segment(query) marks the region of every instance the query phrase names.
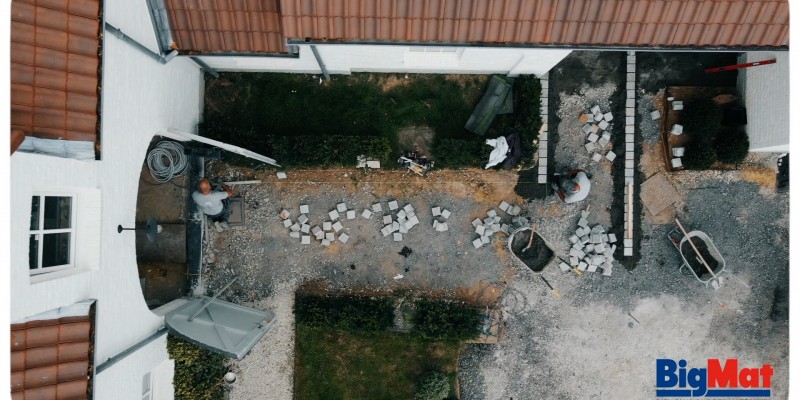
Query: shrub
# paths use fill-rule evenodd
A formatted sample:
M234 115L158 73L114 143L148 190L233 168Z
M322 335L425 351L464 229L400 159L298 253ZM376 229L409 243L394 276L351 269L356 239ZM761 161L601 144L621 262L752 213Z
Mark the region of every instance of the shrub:
M479 322L478 313L473 309L454 302L423 300L416 302L416 308L413 319L414 332L424 338L434 340L467 340L476 338L479 334L478 326Z
M450 389L450 385L448 377L442 373L437 371L433 371L423 376L423 377L420 381L419 386L414 398L416 400L442 400L448 398Z
M739 163L745 159L749 151L749 141L745 130L734 127L721 132L714 141L717 159L721 162L726 163Z
M474 167L479 167L488 161L488 156L493 147L487 145L481 140L441 139L430 148L437 167L463 167L467 166Z
M704 98L687 100L683 113L681 117L681 122L687 135L694 141L707 142L713 142L722 127L722 111L720 107L710 99Z
M297 322L316 327L330 327L345 330L351 330L373 332L382 331L393 325L393 302L391 298L385 297L372 298L366 297L325 297L297 294L295 305L295 311Z
M687 169L701 170L710 168L717 160L717 154L711 142L700 140L693 140L687 144L683 161Z
M228 370L226 363L227 357L201 348L179 338L168 335L168 351L170 358L175 361L173 384L175 393L175 399L198 400L214 400L223 398L225 389L222 384L223 376Z

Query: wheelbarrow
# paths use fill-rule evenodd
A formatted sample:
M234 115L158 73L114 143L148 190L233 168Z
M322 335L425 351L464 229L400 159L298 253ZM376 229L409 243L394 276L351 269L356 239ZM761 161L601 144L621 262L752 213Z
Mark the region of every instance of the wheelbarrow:
M685 235L676 227L670 231L667 235L671 242L679 252L683 262L679 269L680 273L689 274L684 270L687 270L700 282L707 287L720 274L726 272L726 262L714 243L710 237L705 233L701 231L695 230L689 232ZM687 254L691 257L699 258L695 254L689 243L690 238L696 243L698 240L702 242L713 260L712 263L717 265L710 272L702 265L697 268L692 266L687 258ZM703 262L697 261L698 264Z

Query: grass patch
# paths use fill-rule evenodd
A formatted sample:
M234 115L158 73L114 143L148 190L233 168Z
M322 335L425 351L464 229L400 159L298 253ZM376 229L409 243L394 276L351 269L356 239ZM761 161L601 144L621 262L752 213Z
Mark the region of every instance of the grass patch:
M457 343L427 341L413 335L387 332L371 333L355 333L326 328L313 327L298 322L296 330L294 398L298 400L323 399L412 399L418 388L419 380L429 371L442 371L449 377L451 387L450 398L455 396L456 367L461 344Z

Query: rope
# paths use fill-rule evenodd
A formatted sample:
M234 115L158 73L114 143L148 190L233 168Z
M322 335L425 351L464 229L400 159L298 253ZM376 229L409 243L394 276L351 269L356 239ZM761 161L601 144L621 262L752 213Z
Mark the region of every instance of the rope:
M162 141L155 146L148 154L147 159L147 164L151 175L156 182L161 183L167 182L184 173L188 164L188 160L183 151L183 146L179 143L171 141Z

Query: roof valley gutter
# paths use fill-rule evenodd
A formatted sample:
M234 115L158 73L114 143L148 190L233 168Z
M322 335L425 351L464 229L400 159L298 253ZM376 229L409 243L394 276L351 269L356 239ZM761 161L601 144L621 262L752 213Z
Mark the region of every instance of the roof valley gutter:
M154 52L134 39L127 35L119 29L107 22L104 24L105 30L114 36L135 48L144 54L161 64L165 64L178 55L178 50L173 50L165 56L163 56Z
M167 333L167 327L161 327L160 329L141 341L126 349L115 356L109 358L103 363L96 367L95 372L96 375L101 373L107 369L131 355L145 346L149 344Z

